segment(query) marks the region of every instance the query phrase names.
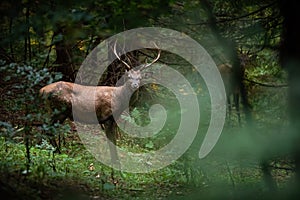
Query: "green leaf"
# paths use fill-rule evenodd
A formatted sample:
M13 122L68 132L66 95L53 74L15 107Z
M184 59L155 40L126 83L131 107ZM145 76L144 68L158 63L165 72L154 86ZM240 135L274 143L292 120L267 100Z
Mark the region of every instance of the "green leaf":
M103 189L108 190L110 190L115 189L115 185L114 185L110 183L106 183L103 185Z
M144 146L149 149L153 149L154 147L154 145L152 141L150 141Z

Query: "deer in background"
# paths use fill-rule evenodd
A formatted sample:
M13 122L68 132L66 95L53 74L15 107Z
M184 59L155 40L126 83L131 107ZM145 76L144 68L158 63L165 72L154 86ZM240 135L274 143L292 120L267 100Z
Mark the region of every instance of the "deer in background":
M222 64L218 65L218 68L222 77L225 87L226 94L227 98L228 110L230 116L232 110L231 110L233 106L235 106L238 118L239 124L240 122L240 112L239 101L240 89L239 85L236 80L236 79L232 70L232 66L230 64L226 63L227 64ZM233 98L233 105L231 102L231 95Z
M129 102L130 97L133 92L134 91L139 88L142 79L144 74L142 71L156 62L160 58L161 50L157 48L158 50L158 55L151 63L140 65L135 71L131 66L121 59L116 51L116 42L115 42L113 51L117 59L123 63L129 71L126 72L127 81L121 86L116 87L108 86L86 86L68 82L61 81L50 84L40 89L39 93L49 101L52 110L56 109L61 112L52 115L52 123L63 123L68 118L73 120L72 108L76 110L76 113L80 113L80 115L76 116L76 121L89 124L101 124L104 129L106 136L111 142L108 142L112 161L113 164L119 164L119 160L116 148L116 122L114 117L119 117L126 108L125 102ZM54 138L50 138L50 143L59 150L59 149ZM94 112L96 111L97 120L96 121L90 117L90 113ZM91 96L95 95L94 102L91 102Z

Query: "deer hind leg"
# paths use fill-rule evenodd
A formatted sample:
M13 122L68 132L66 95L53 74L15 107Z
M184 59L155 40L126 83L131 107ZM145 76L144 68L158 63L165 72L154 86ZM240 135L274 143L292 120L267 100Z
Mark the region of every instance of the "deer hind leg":
M56 148L55 152L61 154L60 147L61 149L61 136L59 132L58 137L58 145L55 138L55 135L52 133L51 133L46 134L48 135L49 139L51 145ZM68 115L63 112L57 114L52 117L51 123L52 127L55 123L59 123L61 124L65 121L68 116Z
M116 130L117 125L115 121L112 119L110 119L104 123L105 132L106 136L108 139L109 140L108 143L110 151L111 159L113 165L117 165L118 166L120 165L119 160L118 153L117 155L116 140L116 134L117 128Z

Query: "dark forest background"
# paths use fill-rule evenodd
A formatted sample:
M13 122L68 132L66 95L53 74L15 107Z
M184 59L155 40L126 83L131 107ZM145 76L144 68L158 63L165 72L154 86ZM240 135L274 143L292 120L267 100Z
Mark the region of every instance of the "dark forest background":
M8 199L192 199L296 199L300 194L300 54L300 44L298 24L300 14L297 1L265 0L213 0L185 1L173 0L167 1L149 0L63 1L20 0L12 1L2 0L0 4L0 103L0 193ZM199 160L198 153L209 116L207 109L203 110L204 121L200 122L199 136L187 152L175 162L166 168L146 174L138 174L118 172L100 163L86 150L71 123L49 125L50 115L41 102L38 93L39 89L50 83L61 80L74 82L78 70L86 56L102 41L115 34L135 28L149 26L173 29L188 35L200 43L208 52L218 66L226 65L230 67L225 76L230 78L224 82L231 102L228 106L228 112L224 129L220 139L215 148L205 159ZM135 100L131 106L131 115L138 124L147 124L149 120L147 112L151 104L161 101L168 111L168 123L159 136L143 139L132 139L119 129L117 142L120 147L135 152L149 152L154 151L170 140L176 132L179 115L176 100L165 88L153 84L142 88L135 96ZM205 88L192 67L181 58L168 52L162 52L158 65L168 65L179 71L189 80L200 99L208 98ZM126 69L121 62L116 61L109 66L100 81L98 85L114 85ZM153 60L158 52L154 49L145 49L128 53L126 57L134 63L143 63L146 57ZM55 149L49 142L47 132L55 135L61 144L61 154L56 153ZM141 160L142 164L147 164L147 160Z

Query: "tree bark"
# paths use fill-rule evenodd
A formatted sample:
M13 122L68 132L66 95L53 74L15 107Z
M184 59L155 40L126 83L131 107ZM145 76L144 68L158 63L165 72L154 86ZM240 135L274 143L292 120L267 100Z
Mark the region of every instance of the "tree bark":
M287 69L289 75L288 79L289 83L289 92L288 96L289 100L289 109L291 120L291 134L292 136L291 141L293 146L292 151L296 166L296 179L299 187L300 183L300 124L300 65L300 31L297 23L300 19L300 14L299 10L298 1L288 0L279 0L280 5L281 13L284 18L283 24L282 41L280 52L280 58L282 67Z

